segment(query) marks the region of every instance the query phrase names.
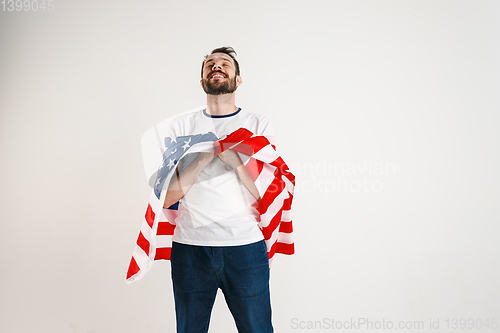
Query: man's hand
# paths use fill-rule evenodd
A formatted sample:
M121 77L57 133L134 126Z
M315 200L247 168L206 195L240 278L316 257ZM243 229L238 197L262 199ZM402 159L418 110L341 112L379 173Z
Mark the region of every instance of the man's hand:
M256 200L260 201L260 196L256 187L237 152L229 149L217 155L222 161L230 166L236 174L247 189L252 195Z
M214 157L214 154L211 152L200 152L194 161L195 162L197 162L205 166L210 162L211 162Z
M217 155L221 161L225 162L224 163L229 165L232 169L236 171L236 170L239 166L243 164L237 152L234 151L230 149L224 151Z
M214 154L211 152L200 152L198 155L180 175L178 173L178 169L175 170L176 174L174 174L170 181L168 189L166 194L164 203L163 208L168 208L169 207L181 199L188 191L198 176L207 164L211 162L214 158Z

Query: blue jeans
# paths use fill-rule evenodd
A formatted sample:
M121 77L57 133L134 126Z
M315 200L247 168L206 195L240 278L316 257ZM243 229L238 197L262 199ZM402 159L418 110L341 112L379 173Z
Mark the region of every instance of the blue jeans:
M269 286L269 264L265 242L263 240L249 245L218 247L189 245L173 242L171 254L171 269L175 302L177 329L177 333L204 333L208 332L210 317L218 289L222 290L224 297L240 333L272 333L271 310Z

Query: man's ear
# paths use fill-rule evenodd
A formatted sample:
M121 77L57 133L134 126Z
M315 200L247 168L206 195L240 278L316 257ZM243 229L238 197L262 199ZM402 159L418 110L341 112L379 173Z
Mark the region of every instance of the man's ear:
M237 87L241 85L242 84L242 80L241 76L238 75L236 78L236 85Z

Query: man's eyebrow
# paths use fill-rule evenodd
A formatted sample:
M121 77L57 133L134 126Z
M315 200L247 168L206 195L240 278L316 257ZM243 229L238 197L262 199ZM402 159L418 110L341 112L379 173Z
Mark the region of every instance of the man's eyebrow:
M208 61L207 59L205 63L213 62L215 60L213 59L209 59ZM224 58L221 59L223 60L231 63L232 62L228 59Z

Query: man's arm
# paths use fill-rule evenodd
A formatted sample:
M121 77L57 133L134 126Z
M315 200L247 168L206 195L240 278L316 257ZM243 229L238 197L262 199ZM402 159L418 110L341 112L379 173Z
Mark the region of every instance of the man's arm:
M219 154L218 156L222 161L230 166L239 178L244 185L249 191L258 202L261 199L257 189L253 181L238 154L238 153L230 149Z
M172 177L168 187L163 207L167 208L179 201L185 195L199 175L204 168L214 157L214 153L206 153L200 152L198 155L179 176L178 171L176 167L175 173Z

